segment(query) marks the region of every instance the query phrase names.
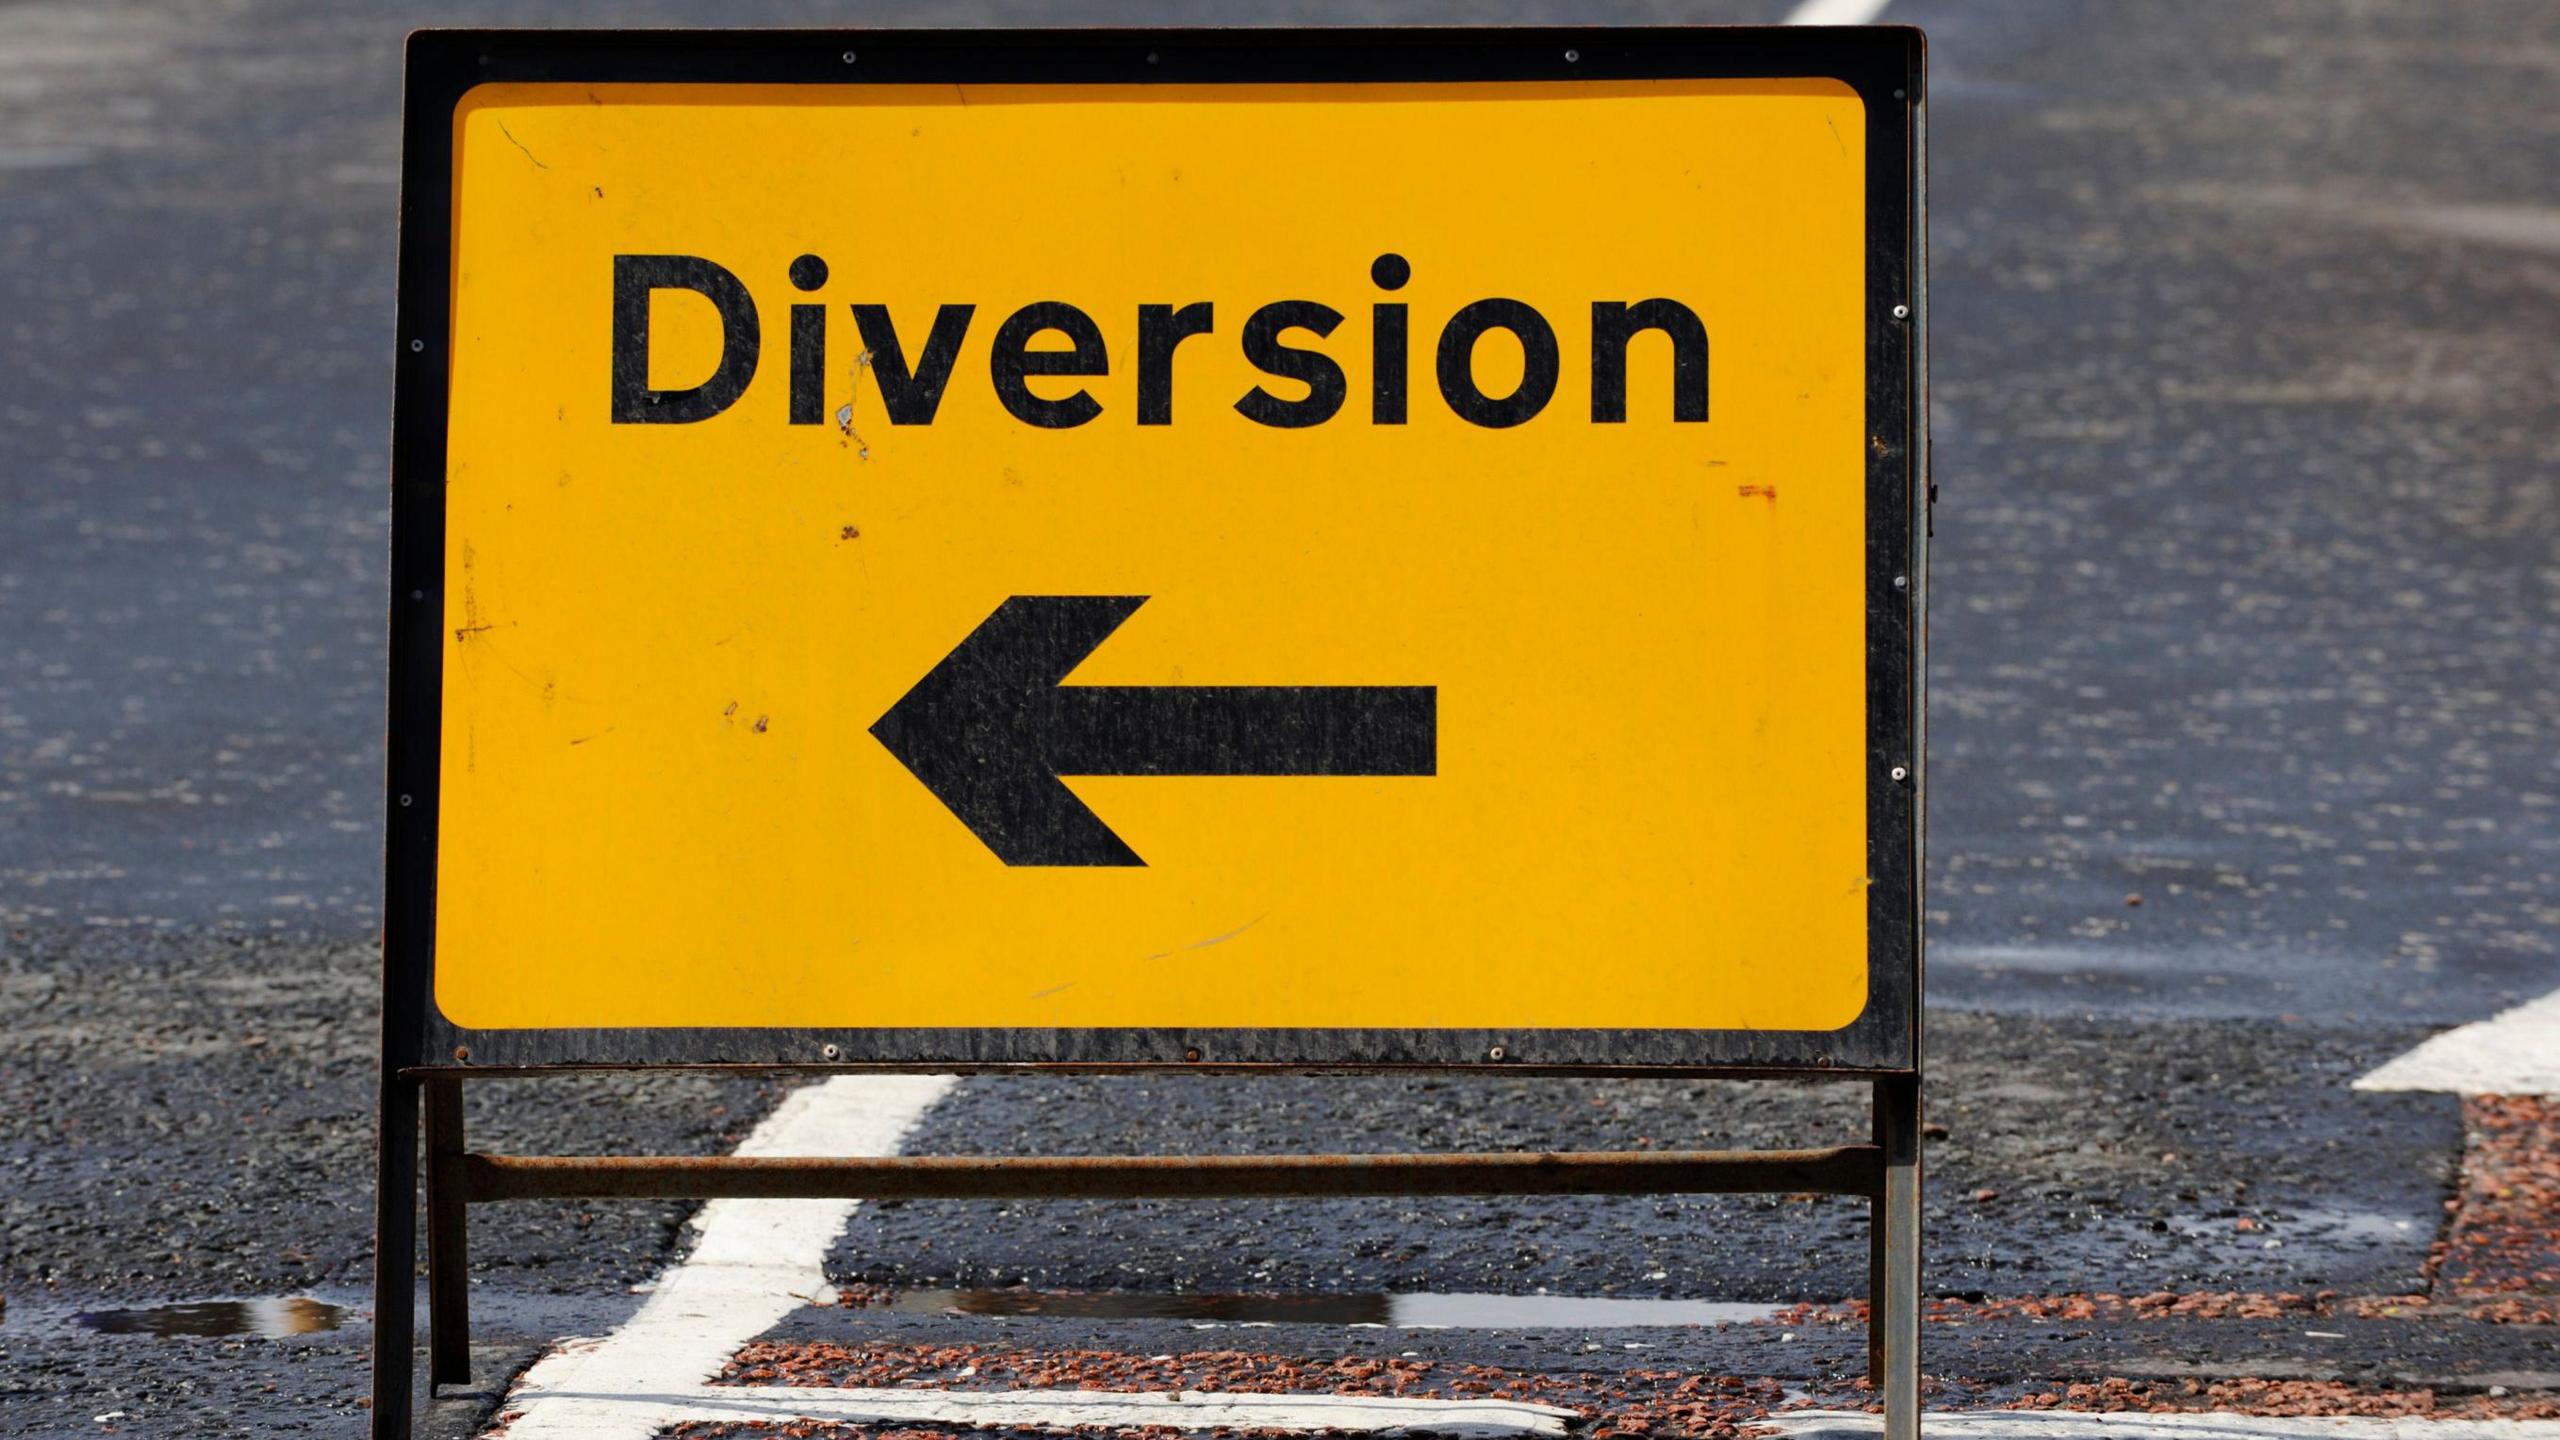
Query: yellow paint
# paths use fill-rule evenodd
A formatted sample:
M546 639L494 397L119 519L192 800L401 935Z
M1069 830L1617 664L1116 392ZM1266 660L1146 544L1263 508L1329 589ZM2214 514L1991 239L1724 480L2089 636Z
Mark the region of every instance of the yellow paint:
M1862 106L1844 85L1804 81L1075 90L484 85L458 111L436 998L464 1026L1840 1027L1865 1005ZM1153 597L1073 678L1082 684L1437 685L1440 774L1427 778L1090 778L1071 787L1149 863L1137 869L1007 869L866 731L1007 595L1047 592ZM763 366L737 406L697 425L607 424L612 255L696 253L736 272L762 310ZM1432 350L1450 312L1487 295L1528 300L1557 328L1563 379L1544 413L1512 430L1467 425L1439 400ZM1031 383L1052 398L1086 385L1104 412L1081 429L1037 430L1007 416L987 381L993 331L1017 306L1068 300L1102 326L1112 373ZM1627 424L1589 422L1589 303L1658 295L1696 308L1712 334L1712 422L1671 423L1667 342L1635 341ZM1351 400L1324 426L1271 430L1229 408L1256 382L1236 335L1255 306L1318 299L1348 317L1321 348L1345 365ZM936 424L892 427L857 357L851 302L891 305L911 359L939 302L979 307ZM1135 424L1136 306L1213 300L1219 328L1180 350L1172 426ZM852 431L786 424L788 303L829 305L828 415L850 399ZM1410 424L1369 422L1370 304L1412 305ZM654 384L692 384L719 343L708 303L662 296ZM1370 260L1390 249L1412 260L1413 281L1391 298L1370 283ZM1497 335L1482 347L1485 389L1503 392L1519 352ZM814 298L785 279L803 251L833 269Z

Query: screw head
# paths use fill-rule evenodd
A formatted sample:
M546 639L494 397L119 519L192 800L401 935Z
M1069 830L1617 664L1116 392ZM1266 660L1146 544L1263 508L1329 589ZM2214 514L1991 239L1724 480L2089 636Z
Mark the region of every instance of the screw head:
M1909 775L1908 767L1897 765L1892 767L1889 773L1893 780L1899 782L1907 780Z
M456 1046L452 1052L452 1057L457 1061L468 1061L470 1057L470 1052L467 1046Z
M841 54L841 63L849 65L856 63L857 59L857 51L847 50Z
M1567 63L1578 63L1581 58L1578 49L1567 49L1564 53L1564 58Z
M1893 580L1893 587L1899 591L1908 589L1909 580L1907 575L1896 575Z
M839 1046L833 1043L822 1044L820 1053L823 1058L831 1061L838 1059L841 1053Z
M409 341L409 348L412 353L418 353L423 351L424 347L424 343L422 339L414 338Z
M1893 307L1892 312L1893 317L1898 320L1905 320L1909 318L1910 310L1907 305L1898 304Z
M413 805L413 796L405 793L398 796L398 804L405 808Z
M1488 1048L1486 1055L1487 1060L1493 1062L1499 1062L1507 1058L1507 1048L1501 1045L1495 1045Z
M1202 1059L1202 1051L1196 1047L1187 1047L1184 1052L1183 1057L1186 1062L1196 1063Z

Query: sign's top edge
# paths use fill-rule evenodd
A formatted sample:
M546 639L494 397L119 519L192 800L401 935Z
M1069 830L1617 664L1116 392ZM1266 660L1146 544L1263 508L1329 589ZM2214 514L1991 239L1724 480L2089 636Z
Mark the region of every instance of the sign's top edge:
M1524 43L1550 37L1684 36L1731 38L1801 37L1806 42L1856 36L1926 38L1923 26L1885 22L1852 26L1801 26L1730 23L1685 24L1429 25L1290 24L1158 27L1134 25L935 27L634 26L613 28L526 26L420 26L407 31L408 41L536 39L561 43L703 39L707 38L937 40L983 43L1030 38L1124 41L1135 38L1233 42L1292 37L1353 38L1372 41L1457 39Z
M1724 24L1572 25L1541 26L1389 26L1323 25L987 27L845 27L636 27L612 29L553 27L419 27L406 33L406 50L413 62L501 50L515 53L651 53L681 47L707 47L713 52L855 45L901 49L1152 46L1217 52L1306 50L1337 51L1347 47L1397 51L1431 47L1505 51L1575 46L1695 44L1791 55L1857 56L1871 61L1902 53L1918 64L1926 55L1927 33L1913 24L1881 24L1845 27Z
M1325 82L1710 78L1818 74L1846 80L1874 96L1915 83L1926 67L1926 35L1916 26L1801 27L1758 25L1569 25L1529 27L1459 26L1317 26L973 28L421 28L408 33L406 59L412 84L446 94L484 79L555 78L790 83L939 78L953 65L1004 71L985 78L1025 82Z

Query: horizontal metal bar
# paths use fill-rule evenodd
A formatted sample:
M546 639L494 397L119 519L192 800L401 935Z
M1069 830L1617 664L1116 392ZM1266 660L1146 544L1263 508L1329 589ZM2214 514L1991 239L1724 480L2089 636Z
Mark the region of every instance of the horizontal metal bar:
M1821 1149L1723 1152L1621 1152L1242 1156L769 1158L759 1157L543 1157L473 1154L464 1157L469 1198L473 1202L542 1198L1160 1198L1516 1194L1815 1193L1874 1197L1882 1192L1884 1152L1872 1144Z
M858 1074L1006 1075L1031 1074L1095 1076L1181 1073L1306 1076L1495 1074L1503 1078L1580 1078L1654 1080L1754 1080L1816 1084L1861 1083L1918 1073L1908 1067L1815 1066L1811 1067L1546 1064L1511 1059L1499 1063L1395 1062L1341 1063L1224 1061L1208 1058L1198 1061L1111 1062L1107 1061L1015 1062L758 1061L568 1062L538 1064L424 1063L403 1066L400 1074L421 1080L446 1075L473 1080L542 1079L560 1076L679 1071L737 1077Z

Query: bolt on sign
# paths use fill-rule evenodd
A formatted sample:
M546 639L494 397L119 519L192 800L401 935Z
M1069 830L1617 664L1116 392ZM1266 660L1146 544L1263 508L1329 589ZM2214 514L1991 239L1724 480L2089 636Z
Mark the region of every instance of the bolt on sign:
M1923 482L1914 35L1889 30L1190 34L565 36L453 62L449 120L408 137L396 491L390 982L399 1063L1431 1063L1894 1071L1916 1068Z

